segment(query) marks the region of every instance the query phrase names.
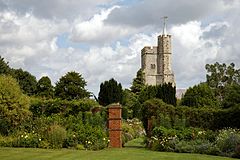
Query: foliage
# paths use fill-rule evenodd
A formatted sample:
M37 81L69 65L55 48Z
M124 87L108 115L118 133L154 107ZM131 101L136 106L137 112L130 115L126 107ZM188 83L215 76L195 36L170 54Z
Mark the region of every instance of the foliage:
M145 131L143 127L142 123L139 119L135 118L133 119L128 119L125 121L123 121L122 126L122 140L123 146L129 141L130 141L137 138L142 137L145 135Z
M50 78L47 76L42 77L37 83L36 94L36 95L44 98L53 98L54 93L53 86L52 86Z
M22 93L18 84L15 79L9 76L0 76L0 122L1 120L0 127L1 125L0 133L4 134L8 134L13 129L18 126L31 115L28 109L29 107L29 98Z
M74 115L64 116L59 114L55 114L47 117L45 116L36 117L24 122L21 126L17 127L13 133L7 137L4 137L2 140L0 136L0 146L21 147L27 147L50 148L63 148L61 147L69 148L73 148L80 149L82 145L83 149L97 150L105 148L109 143L106 132L106 119L104 113L100 112L93 114L90 112L79 112L79 115Z
M8 62L5 62L4 57L3 59L0 55L0 75L3 74L7 75L10 74L11 70L11 69L8 64Z
M235 105L240 104L240 84L231 84L233 85L229 85L225 87L225 96L223 100L223 104L224 108L229 108Z
M143 125L146 131L147 129L148 120L152 118L153 117L157 117L159 112L162 112L166 114L173 114L171 113L175 111L173 110L175 110L173 106L165 103L163 101L159 99L150 99L146 101L145 101L142 106L142 119Z
M48 130L47 133L48 141L49 141L52 148L62 148L64 142L66 138L66 132L65 128L61 127L63 126L57 125L51 125Z
M74 72L68 72L66 75L62 76L56 84L55 91L55 96L60 98L63 99L69 100L80 99L87 97L89 97L90 94L89 93L85 88L86 84L86 82L82 76L82 75L78 73L73 71Z
M195 127L216 130L221 129L227 127L240 128L240 117L238 116L240 113L240 105L236 105L228 109L206 108L207 107L199 108L195 108L183 106L179 106L175 107L171 105L167 104L162 101L158 99L150 99L143 103L142 108L142 121L145 129L147 129L148 119L153 119L153 125L161 125L165 126L169 128L178 124L178 128L184 127Z
M100 90L98 96L99 104L106 106L112 103L122 103L123 92L122 89L122 85L112 78L108 81L106 81L100 84Z
M30 95L30 96L35 94L36 90L36 86L37 82L36 77L34 76L30 73L26 71L24 71L21 69L14 69L12 70L13 72L13 76L18 82L20 86L20 87L25 94Z
M206 76L207 80L207 84L215 91L215 94L219 99L221 101L224 99L225 95L224 90L225 86L235 84L235 83L238 84L240 83L240 69L235 69L235 67L234 63L229 64L231 65L226 65L225 63L221 64L217 62L214 64L206 64L205 68L206 68L208 74Z
M48 99L48 100L36 98L31 98L30 112L31 110L34 116L38 116L43 115L49 116L53 114L57 114L58 113L66 115L78 115L79 111L80 112L90 111L92 108L97 107L98 107L98 103L96 101L89 99L74 100L70 101L58 99Z
M131 90L125 89L123 92L123 96L122 105L127 108L128 114L128 118L140 118L141 112L141 105L139 101L138 100L138 96L130 91Z
M238 144L239 146L240 142L240 134L239 130L234 129L230 128L226 129L224 129L219 131L219 134L216 139L216 144L224 155L230 155L234 154L235 150Z
M186 106L193 107L202 107L206 106L213 107L218 107L219 105L219 104L214 94L214 93L210 87L205 83L201 83L198 85L196 85L191 88L187 89L186 93L185 93L183 98L181 100L181 104Z
M137 95L140 93L143 88L145 84L144 83L144 78L143 74L142 69L139 69L137 72L136 78L133 79L132 86L130 87L131 91L132 92L136 94Z
M173 84L169 83L167 84L160 85L154 86L147 86L143 88L139 95L139 99L140 103L144 103L145 101L153 98L157 98L161 99L166 103L171 104L175 106L176 106L176 100L177 102L176 95L176 88L171 85Z

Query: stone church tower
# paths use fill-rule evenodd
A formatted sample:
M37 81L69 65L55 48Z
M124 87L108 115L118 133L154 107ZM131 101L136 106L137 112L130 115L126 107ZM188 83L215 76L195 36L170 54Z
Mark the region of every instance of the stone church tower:
M144 74L145 84L152 85L158 85L166 83L172 83L173 86L176 86L174 76L171 65L172 58L171 47L171 35L166 34L166 26L165 19L168 17L164 17L164 24L163 31L162 35L158 35L158 46L154 46L150 47L151 46L145 46L141 51L141 67Z

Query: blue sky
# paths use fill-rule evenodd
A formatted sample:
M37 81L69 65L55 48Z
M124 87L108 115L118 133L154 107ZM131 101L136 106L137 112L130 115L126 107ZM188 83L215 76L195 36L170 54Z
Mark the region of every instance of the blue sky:
M175 75L177 86L179 88L186 88L204 81L206 73L204 68L205 64L218 62L225 63L229 63L234 62L239 69L240 55L240 44L237 42L240 37L239 21L240 17L240 4L239 0L197 0L193 1L185 0L133 0L129 1L125 0L61 0L40 0L0 0L0 55L9 61L11 67L18 68L22 68L30 72L39 79L43 76L49 76L54 84L58 79L69 71L75 71L81 73L87 82L87 87L89 91L94 92L97 96L100 83L113 77L122 84L125 88L129 87L137 71L140 67L140 51L145 46L153 46L157 44L157 36L162 32L162 24L161 17L168 15L168 25L167 32L172 35L172 53L173 61L172 65Z

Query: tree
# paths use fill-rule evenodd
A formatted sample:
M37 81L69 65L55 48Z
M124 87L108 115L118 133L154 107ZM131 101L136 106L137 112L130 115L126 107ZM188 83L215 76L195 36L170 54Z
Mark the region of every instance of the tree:
M72 71L73 72L68 72L66 75L62 76L58 82L56 83L55 92L55 96L60 98L63 99L71 100L76 99L81 99L87 97L89 97L90 93L85 89L85 87L87 84L82 75L76 72Z
M10 74L11 68L9 67L8 62L5 62L4 57L3 59L0 55L0 75L3 74Z
M108 81L106 81L100 84L100 90L98 96L99 104L106 106L112 103L121 103L122 101L123 93L121 84L116 81L113 78Z
M13 69L13 76L18 82L24 94L26 94L30 96L35 94L37 81L35 76L31 75L29 72L25 71L24 71L21 69Z
M201 107L208 106L215 107L219 107L219 104L214 94L214 93L210 87L205 83L201 83L199 84L189 88L186 92L181 100L181 104L184 105L191 107Z
M162 85L152 86L146 86L143 88L139 94L139 99L140 103L144 103L145 101L150 99L157 98L161 99L166 103L171 104L175 106L176 106L176 88L171 85L173 84L170 83L166 84L166 83Z
M37 87L36 92L37 95L45 98L53 98L54 93L53 86L52 86L50 78L47 76L42 77L37 83Z
M205 67L207 71L206 80L207 78L207 84L214 90L215 94L219 99L221 102L224 98L224 87L228 85L231 85L235 83L238 84L240 84L240 69L235 69L235 67L234 63L231 63L228 67L225 63L221 64L217 62L214 64L207 64Z
M122 105L126 107L127 108L129 113L128 112L129 118L140 118L141 114L140 113L141 109L141 105L138 99L138 96L134 93L127 89L126 88L123 92L123 94Z
M3 134L8 134L11 130L20 125L23 121L27 119L27 117L31 115L31 111L30 113L29 108L30 103L29 98L23 94L21 90L17 81L10 76L0 76L0 132Z
M228 108L238 104L240 104L240 85L238 84L233 84L231 85L227 85L229 86L225 87L225 96L223 100L223 106L224 108Z
M138 95L145 85L144 82L144 78L143 74L142 69L139 69L137 73L136 78L133 79L132 86L130 88L132 92Z

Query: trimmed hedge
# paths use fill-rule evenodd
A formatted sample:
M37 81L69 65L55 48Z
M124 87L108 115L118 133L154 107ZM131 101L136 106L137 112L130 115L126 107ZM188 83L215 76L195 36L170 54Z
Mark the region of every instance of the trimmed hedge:
M32 112L34 116L38 116L43 115L49 116L53 114L57 114L72 115L76 115L80 112L84 112L92 110L91 109L99 106L97 102L93 100L89 99L78 100L66 101L68 100L54 99L46 100L42 99L35 98L31 99L30 111Z
M162 100L158 99L150 99L143 103L142 110L142 114L143 112L142 119L145 130L147 127L147 120L152 117L154 117L154 122L156 126L159 126L161 122L164 118L169 117L169 122L172 128L177 123L175 122L180 120L179 119L185 122L184 126L182 127L195 127L216 130L228 127L235 128L240 128L240 104L228 109L224 109L206 108L205 107L201 108L195 108L183 106L179 106L175 107L171 105L164 103Z

